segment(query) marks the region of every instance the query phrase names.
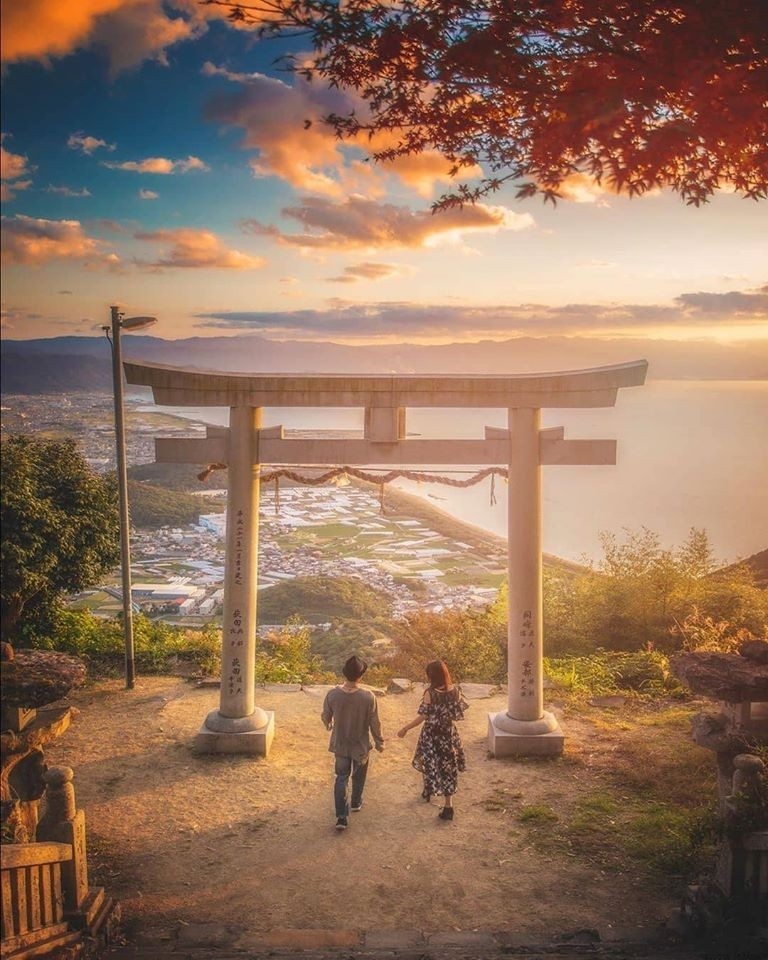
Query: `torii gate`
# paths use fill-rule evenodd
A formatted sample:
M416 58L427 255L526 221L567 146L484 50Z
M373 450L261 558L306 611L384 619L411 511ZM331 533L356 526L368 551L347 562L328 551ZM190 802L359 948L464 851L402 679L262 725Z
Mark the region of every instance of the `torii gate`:
M488 717L489 752L496 757L519 755L560 755L565 739L553 715L543 709L541 466L616 464L616 440L565 440L563 427L540 429L541 408L613 407L619 388L644 384L648 363L644 360L586 370L528 375L392 375L256 374L209 372L127 361L124 365L128 384L151 386L158 405L230 407L229 428L210 428L206 438L157 438L156 461L203 464L220 462L228 466L227 522L220 706L207 716L195 742L200 751L268 755L274 733L274 713L256 706L253 676L255 664L260 465L335 465L363 466L506 465L508 469L508 710ZM282 427L262 428L263 407L349 407L365 409L363 439L285 438ZM407 408L507 408L509 429L486 428L484 439L426 439L405 437Z

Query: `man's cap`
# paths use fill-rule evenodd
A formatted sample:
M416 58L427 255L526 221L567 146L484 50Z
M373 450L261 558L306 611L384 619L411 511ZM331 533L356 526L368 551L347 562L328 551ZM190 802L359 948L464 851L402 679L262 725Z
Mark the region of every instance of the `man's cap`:
M348 658L343 667L342 672L346 679L351 680L357 680L365 673L368 667L367 663L356 655L353 655Z

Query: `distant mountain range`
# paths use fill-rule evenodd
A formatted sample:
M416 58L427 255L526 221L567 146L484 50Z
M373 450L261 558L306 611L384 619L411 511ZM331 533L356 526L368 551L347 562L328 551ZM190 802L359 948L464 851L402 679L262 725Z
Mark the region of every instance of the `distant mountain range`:
M684 342L627 338L607 340L561 337L531 338L432 345L405 344L352 346L326 341L274 341L251 333L228 337L190 338L170 341L146 336L124 336L122 343L124 357L183 367L236 372L396 373L524 373L576 369L648 358L650 379L721 380L768 379L768 342L756 341L727 345L701 341ZM35 340L3 340L0 350L2 385L4 394L39 394L63 392L111 390L110 348L103 337L61 337Z

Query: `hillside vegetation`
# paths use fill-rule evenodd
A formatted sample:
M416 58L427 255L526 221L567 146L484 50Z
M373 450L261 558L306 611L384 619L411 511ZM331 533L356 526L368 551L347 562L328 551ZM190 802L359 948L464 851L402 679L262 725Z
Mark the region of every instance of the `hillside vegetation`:
M130 480L149 484L155 487L173 491L189 493L226 488L227 484L227 470L212 472L205 480L200 480L198 475L201 471L200 465L186 464L174 464L153 462L131 466L128 471Z
M135 527L154 529L164 526L179 526L197 523L202 512L209 513L221 509L207 500L180 491L170 490L147 483L133 481L129 481L128 488L131 522Z
M356 578L345 577L315 576L293 578L288 582L265 588L258 593L258 620L260 624L283 624L291 617L298 616L308 624L328 623L340 619L370 620L390 615L390 602L387 595Z

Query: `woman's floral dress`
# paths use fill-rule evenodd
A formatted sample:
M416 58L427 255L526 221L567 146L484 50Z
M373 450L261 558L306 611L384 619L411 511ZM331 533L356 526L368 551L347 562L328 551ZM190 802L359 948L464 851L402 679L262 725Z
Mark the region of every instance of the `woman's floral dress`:
M445 691L429 689L429 703L422 701L417 713L427 716L422 725L412 765L423 774L425 790L432 794L456 794L458 784L458 773L465 771L465 757L463 747L454 721L463 719L464 711L458 687Z

